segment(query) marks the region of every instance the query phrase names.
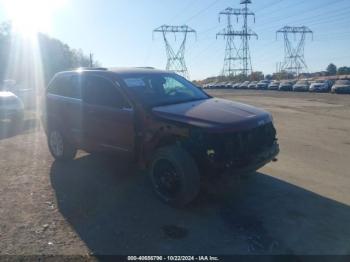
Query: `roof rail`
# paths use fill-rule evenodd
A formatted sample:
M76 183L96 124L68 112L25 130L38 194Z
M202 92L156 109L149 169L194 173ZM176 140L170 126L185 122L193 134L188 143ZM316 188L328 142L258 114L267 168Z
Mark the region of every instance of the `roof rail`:
M154 67L150 67L146 66L144 67L137 67L135 68L144 69L156 69Z
M104 70L104 71L108 70L108 68L100 67L78 67L80 68L75 68L72 70L97 70L95 71Z

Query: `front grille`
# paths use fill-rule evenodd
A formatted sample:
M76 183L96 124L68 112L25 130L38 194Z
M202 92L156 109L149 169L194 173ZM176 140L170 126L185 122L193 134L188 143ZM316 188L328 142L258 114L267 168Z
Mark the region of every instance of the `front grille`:
M243 160L248 160L263 151L268 147L272 146L276 138L276 131L272 123L270 123L265 125L251 130L229 135L223 137L221 143L224 143L225 149L224 153L221 157L225 159L229 158L229 159L242 161Z
M209 157L213 162L226 163L235 163L236 166L245 165L262 152L273 145L276 139L276 131L272 123L269 123L262 126L246 131L232 133L216 134L197 134L193 144L193 146L198 149L195 151L203 153L201 159ZM208 149L212 153L208 157Z

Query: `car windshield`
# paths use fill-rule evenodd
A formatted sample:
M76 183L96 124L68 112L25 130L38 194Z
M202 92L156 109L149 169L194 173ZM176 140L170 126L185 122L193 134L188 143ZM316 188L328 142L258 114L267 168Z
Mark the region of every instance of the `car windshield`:
M198 100L208 99L210 97L197 87L182 77L176 74L166 73L161 74L132 74L121 77L127 87L127 91L132 93L133 96L144 105L152 107L157 106L180 103Z

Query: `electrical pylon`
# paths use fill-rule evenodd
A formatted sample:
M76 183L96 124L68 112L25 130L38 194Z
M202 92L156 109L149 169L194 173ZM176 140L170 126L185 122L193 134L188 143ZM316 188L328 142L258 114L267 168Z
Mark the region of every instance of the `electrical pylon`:
M309 29L309 28L305 26L297 27L285 26L276 32L276 39L279 34L283 34L284 40L284 60L281 64L280 71L284 71L292 74L296 76L303 72L308 71L308 68L306 63L304 54L305 44L307 34L311 34L313 39L313 31ZM297 45L293 45L289 37L290 35L294 35L294 40L297 41Z
M196 31L188 26L187 25L177 26L163 25L153 30L153 33L162 33L164 42L165 43L167 59L166 70L170 70L175 72L185 77L185 78L189 78L188 70L185 61L185 50L187 38L188 34L192 33L196 35ZM175 35L175 41L176 39L176 35L182 34L183 36L179 49L175 52L168 38L169 32Z
M234 38L238 32L233 29L232 22L232 16L236 15L240 11L239 9L235 9L228 7L223 11L219 13L219 23L222 16L227 16L227 27L220 32L215 35L217 39L219 35L226 39L226 44L224 61L224 65L222 71L222 75L229 76L234 76L238 73L242 71L239 67L239 63L242 59L236 47L234 42Z
M219 13L219 18L223 15L227 16L228 23L226 28L222 31L217 34L217 36L222 36L227 39L226 46L224 65L223 74L228 75L234 75L238 72L243 75L247 76L253 71L252 66L250 53L249 46L249 41L252 36L258 38L258 35L248 27L248 20L249 16L253 17L255 23L255 14L248 9L248 4L252 4L251 0L243 0L239 3L245 6L241 9L227 8L223 11ZM242 30L233 30L231 22L231 17L235 15L238 23L239 17L243 17L243 21ZM241 38L242 42L239 49L237 49L234 43L233 39L237 36ZM239 63L233 63L237 61Z
M243 74L247 76L247 75L253 71L252 67L251 58L249 47L249 41L252 36L258 38L258 35L254 32L248 27L248 17L251 16L254 18L254 24L255 22L255 13L251 12L248 8L248 4L252 4L252 0L243 0L239 3L245 7L241 9L241 14L239 15L243 16L243 34L241 35L242 39L242 43L243 63Z

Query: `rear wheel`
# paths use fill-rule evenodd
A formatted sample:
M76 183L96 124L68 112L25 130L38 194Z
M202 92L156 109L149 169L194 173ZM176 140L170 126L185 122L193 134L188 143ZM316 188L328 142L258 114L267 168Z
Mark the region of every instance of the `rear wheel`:
M70 160L74 159L75 155L76 155L77 149L66 140L60 131L56 130L50 130L48 136L48 143L49 149L53 157L57 160Z
M155 155L150 168L150 177L155 192L160 199L173 206L181 207L186 205L193 201L198 194L200 189L200 176L195 162L189 153L177 146L170 146L168 147L160 148Z

